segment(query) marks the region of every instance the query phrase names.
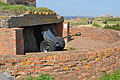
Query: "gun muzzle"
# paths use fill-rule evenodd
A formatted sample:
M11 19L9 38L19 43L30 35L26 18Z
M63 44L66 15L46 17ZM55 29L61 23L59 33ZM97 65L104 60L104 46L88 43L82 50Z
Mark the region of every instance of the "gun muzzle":
M73 35L69 35L62 38L70 38L74 36L80 36L82 34L79 32Z

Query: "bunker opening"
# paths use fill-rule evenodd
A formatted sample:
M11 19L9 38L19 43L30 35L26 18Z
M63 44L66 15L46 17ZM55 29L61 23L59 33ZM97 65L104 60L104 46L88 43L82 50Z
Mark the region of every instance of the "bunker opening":
M60 35L62 31L59 31L61 30L57 28L60 28L56 26L59 24L54 23L53 24L37 25L27 27L29 26L25 27L27 28L23 27L24 28L23 32L24 42L24 51L27 52L43 52L54 51L63 50L63 49L65 45L64 38L60 37Z

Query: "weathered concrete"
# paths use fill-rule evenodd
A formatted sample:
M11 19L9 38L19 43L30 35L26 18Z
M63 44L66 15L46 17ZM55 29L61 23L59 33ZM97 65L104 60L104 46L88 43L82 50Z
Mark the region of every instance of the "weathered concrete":
M58 17L55 15L34 15L30 14L32 15L25 15L17 17L8 17L6 16L0 17L0 27L3 28L11 28L22 27L25 26L23 27L30 26L39 25L48 24L59 23L64 21L63 18L59 17Z
M4 71L0 71L0 80L14 80L14 79L9 73Z
M36 4L36 0L0 0L0 2L2 2L12 4L21 4L19 5L23 4L22 5L30 6L34 6L35 8Z

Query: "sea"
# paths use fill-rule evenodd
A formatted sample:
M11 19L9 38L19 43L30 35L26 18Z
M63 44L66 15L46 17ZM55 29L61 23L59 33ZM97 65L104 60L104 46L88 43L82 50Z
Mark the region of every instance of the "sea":
M63 16L65 20L66 19L77 19L78 16ZM92 16L80 16L80 18L95 18Z

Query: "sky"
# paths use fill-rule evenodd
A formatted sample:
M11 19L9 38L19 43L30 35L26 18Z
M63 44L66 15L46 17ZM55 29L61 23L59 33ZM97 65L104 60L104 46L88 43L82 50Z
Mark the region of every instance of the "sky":
M100 16L104 14L108 14L112 16L120 16L120 0L37 0L37 7L46 7L58 13L59 15L64 16Z

